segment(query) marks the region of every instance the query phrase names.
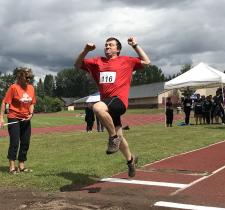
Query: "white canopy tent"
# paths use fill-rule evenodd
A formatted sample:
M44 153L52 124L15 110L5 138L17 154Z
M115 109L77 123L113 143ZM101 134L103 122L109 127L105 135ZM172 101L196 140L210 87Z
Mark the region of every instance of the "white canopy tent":
M211 67L204 63L199 63L199 64L192 68L188 71L173 79L165 83L164 88L166 90L175 89L177 89L196 88L194 89L201 88L217 87L221 86L223 93L223 85L225 82L225 74L222 72ZM223 95L224 98L224 92L222 95ZM165 106L166 109L166 104ZM165 102L166 103L166 99Z
M99 92L96 93L89 96L88 97L86 100L87 103L97 102L100 101L100 96Z
M92 103L100 101L100 96L99 92L97 92L93 94L82 98L78 99L74 101L74 104L85 103L90 103L94 102Z
M205 87L211 87L222 86L225 82L225 74L222 72L211 67L204 63L199 64L188 71L173 79L165 83L164 88L168 90L169 89L180 89L190 87L194 87L198 88Z

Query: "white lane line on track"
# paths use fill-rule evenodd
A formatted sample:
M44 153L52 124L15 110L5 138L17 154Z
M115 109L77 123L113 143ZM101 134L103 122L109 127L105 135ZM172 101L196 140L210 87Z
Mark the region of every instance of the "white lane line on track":
M173 195L172 196L177 194L182 191L183 191L188 188L189 188L202 181L209 178L210 177L221 171L225 169L225 164L224 166L212 172L210 175L202 177L194 181L189 184L185 185L187 186L181 189L179 189L169 195Z
M136 184L150 186L159 186L163 187L180 188L184 188L188 185L186 184L173 183L163 182L146 181L138 180L132 180L116 178L104 178L99 181L106 182L122 183L127 184Z
M204 206L195 205L185 204L177 203L169 202L159 201L154 204L154 206L172 208L176 208L190 210L225 210L225 208L214 207Z

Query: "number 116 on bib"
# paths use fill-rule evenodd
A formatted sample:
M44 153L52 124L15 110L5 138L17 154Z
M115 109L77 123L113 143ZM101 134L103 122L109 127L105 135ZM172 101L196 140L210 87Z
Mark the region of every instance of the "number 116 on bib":
M100 83L114 83L116 78L116 72L100 72Z

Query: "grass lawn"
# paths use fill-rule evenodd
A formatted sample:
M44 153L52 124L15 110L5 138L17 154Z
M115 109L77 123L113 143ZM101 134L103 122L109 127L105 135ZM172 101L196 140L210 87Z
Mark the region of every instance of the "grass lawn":
M72 125L83 124L84 122L84 112L83 114L81 110L80 113L78 111L74 112L68 112L63 111L63 112L52 113L40 114L34 114L34 116L32 118L32 127L50 127L68 125ZM3 117L5 118L5 122L7 122L6 115Z
M107 141L107 133L98 133L74 132L72 133L57 133L41 135L33 135L28 156L27 167L32 168L34 172L29 174L20 174L13 176L8 174L8 163L6 158L8 146L8 138L0 138L0 186L13 186L34 187L51 192L66 189L72 185L83 186L94 182L103 177L108 177L120 172L127 171L126 163L122 156L119 152L108 157L105 152ZM224 135L225 127L221 125L181 126L175 126L171 128L165 128L163 123L161 124L154 124L150 125L133 127L129 130L124 132L125 137L127 138L132 151L139 156L139 165L141 166L172 155L202 147L216 142L224 140ZM55 116L49 116L44 119L50 124L54 121ZM33 125L38 125L39 121L43 119L37 117L34 121ZM65 119L65 123L72 123L69 119ZM60 116L60 121L64 122L62 118L69 118ZM74 124L77 119L73 116Z
M126 113L129 114L155 114L164 113L164 108L154 109L150 109L150 108L148 109L128 109Z
M61 113L49 114L35 114L32 119L32 126L35 127L50 127L68 125L72 125L83 124L84 122L84 116L82 115L77 115L73 113L63 113L59 112Z

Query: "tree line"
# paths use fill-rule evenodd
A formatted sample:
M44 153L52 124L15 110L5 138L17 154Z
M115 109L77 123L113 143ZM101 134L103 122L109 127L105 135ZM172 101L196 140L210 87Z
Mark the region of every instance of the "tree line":
M36 82L33 80L31 81L35 88L37 97L37 103L35 107L35 112L51 112L60 111L63 106L62 98L75 98L73 99L84 97L88 95L92 94L98 91L97 86L91 76L83 71L72 68L67 68L69 69L64 69L58 72L56 76L48 74L42 80L41 78ZM169 80L183 73L193 67L189 64L184 64L181 68L180 72L178 74L167 77L163 74L162 70L155 65L150 65L144 69L140 71L135 71L132 78L131 85L133 86L158 82L161 82ZM0 100L1 102L6 92L10 85L14 83L15 79L15 70L13 73L3 74L0 71Z

